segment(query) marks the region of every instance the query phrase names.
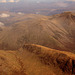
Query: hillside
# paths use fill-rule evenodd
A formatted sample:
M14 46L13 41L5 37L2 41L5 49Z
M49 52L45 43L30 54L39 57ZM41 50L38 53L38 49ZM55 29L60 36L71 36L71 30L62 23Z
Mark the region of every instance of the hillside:
M74 75L75 73L75 54L70 53L68 52L60 51L52 49L38 45L30 44L31 45L27 45L29 44L25 45L21 48L19 50L13 51L8 50L10 51L8 51L0 50L0 75L18 75L16 74L21 75Z
M12 18L11 15L8 19L7 17L4 21L6 22L5 24L2 20L1 22L2 22L7 26L1 26L0 29L1 30L0 33L0 49L7 50L13 50L18 49L24 45L25 44L36 44L41 45L55 49L62 50L70 51L71 52L75 53L75 14L70 12L66 12L64 13L51 16L36 15L34 14L26 15L28 14L18 15L14 14L14 15Z

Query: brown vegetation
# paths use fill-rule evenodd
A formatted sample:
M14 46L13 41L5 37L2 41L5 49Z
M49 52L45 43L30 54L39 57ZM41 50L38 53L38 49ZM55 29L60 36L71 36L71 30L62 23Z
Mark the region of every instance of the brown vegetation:
M16 74L21 75L74 75L75 73L75 54L74 54L67 52L55 50L48 48L38 45L37 45L31 44L33 45L25 45L21 48L19 50L13 51L6 51L0 50L0 75L18 75Z

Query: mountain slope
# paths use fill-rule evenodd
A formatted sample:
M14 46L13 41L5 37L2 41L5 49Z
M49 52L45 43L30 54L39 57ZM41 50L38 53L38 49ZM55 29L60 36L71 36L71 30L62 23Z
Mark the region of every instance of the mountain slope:
M0 49L10 49L8 50L12 49L13 50L18 49L24 45L25 44L37 44L52 48L54 49L63 50L69 51L75 53L75 14L70 12L66 12L64 13L51 16L36 15L30 14L30 15L28 14L27 16L25 15L17 17L13 17L9 20L12 24L9 23L9 26L5 27L7 26L5 26L1 28L4 30L0 31ZM16 19L16 23L15 21Z
M25 45L21 48L19 50L13 51L6 51L0 50L0 75L6 74L7 75L11 75L9 74L13 75L17 75L15 74L22 75L34 75L32 74L37 75L71 75L75 74L75 54L74 54L67 52L55 50L45 47L38 45L30 44L31 45L26 44L28 45Z

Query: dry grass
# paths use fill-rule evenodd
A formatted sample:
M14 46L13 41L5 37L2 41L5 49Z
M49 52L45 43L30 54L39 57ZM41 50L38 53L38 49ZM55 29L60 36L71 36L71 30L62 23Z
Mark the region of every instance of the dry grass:
M75 54L74 54L67 52L55 50L45 47L39 45L35 45L34 44L30 45L24 45L23 48L20 49L15 51L6 51L0 50L0 75L5 75L3 74L8 75L18 75L16 74L21 75L71 75L75 74L75 62L74 64L75 60Z

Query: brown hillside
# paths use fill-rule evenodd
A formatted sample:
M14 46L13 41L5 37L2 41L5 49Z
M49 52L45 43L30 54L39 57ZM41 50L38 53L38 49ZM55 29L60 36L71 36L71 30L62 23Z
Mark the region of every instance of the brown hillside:
M66 12L64 13L51 16L35 15L32 14L28 15L30 14L26 15L17 15L16 17L16 15L13 17L8 18L6 22L7 22L6 24L10 25L6 27L3 27L0 32L0 49L6 49L4 50L9 49L9 50L11 49L13 50L18 49L24 45L25 44L36 44L41 45L55 49L62 50L70 51L71 52L75 53L75 14L70 12Z
M33 45L25 45L21 48L19 50L13 51L6 51L0 50L0 75L74 75L75 73L75 54L74 54L67 52L55 50L48 48L38 45L31 44Z

